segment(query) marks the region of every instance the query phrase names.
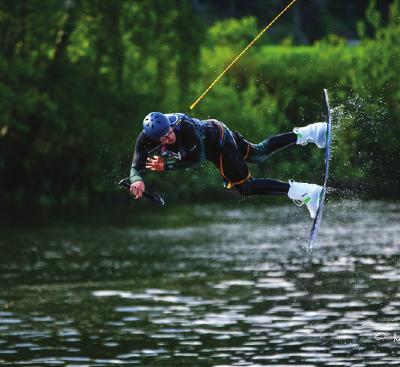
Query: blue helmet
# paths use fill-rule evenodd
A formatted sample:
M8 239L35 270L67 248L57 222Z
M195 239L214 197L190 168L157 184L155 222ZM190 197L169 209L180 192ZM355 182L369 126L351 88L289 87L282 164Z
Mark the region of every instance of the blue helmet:
M170 122L168 118L163 113L157 112L150 112L144 119L143 124L143 128L144 134L152 139L157 140L163 136L168 133L170 126Z

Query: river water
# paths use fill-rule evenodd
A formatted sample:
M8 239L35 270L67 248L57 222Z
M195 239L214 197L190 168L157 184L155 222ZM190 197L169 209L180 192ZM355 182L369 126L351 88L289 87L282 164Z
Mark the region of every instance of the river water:
M400 203L354 201L328 204L318 242L312 255L306 252L306 240L311 224L305 209L293 205L273 207L244 201L229 206L200 204L182 206L170 204L168 208L132 209L118 221L110 211L108 220L79 222L71 220L19 226L6 225L1 228L0 247L0 366L175 366L300 366L400 366Z

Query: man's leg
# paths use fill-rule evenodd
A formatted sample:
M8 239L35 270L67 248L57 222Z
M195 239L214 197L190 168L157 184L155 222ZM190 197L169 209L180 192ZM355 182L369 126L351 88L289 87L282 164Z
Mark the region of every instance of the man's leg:
M296 143L299 145L305 145L310 142L315 143L320 148L324 148L326 143L326 135L327 123L315 123L299 128L294 128L292 132L280 134L268 138L257 144L250 143L243 138L240 134L235 132L234 136L238 146L245 160L250 163L261 163L273 154Z
M288 132L290 133L285 133L276 135L266 139L261 142L257 144L250 144L249 149L249 153L245 161L252 163L261 163L273 154L296 143L297 139L297 135L293 132Z
M276 135L264 140L260 143L256 144L249 142L242 137L242 135L237 132L233 132L234 139L241 153L243 158L246 162L253 163L260 163L267 159L270 155L280 150L292 145L297 142L297 135L293 132L285 133Z
M287 195L290 188L290 184L278 180L267 178L251 178L243 183L235 186L238 191L243 195L247 196L248 195Z
M310 213L311 218L315 218L320 202L322 187L318 185L306 183L300 183L292 181L292 180L287 183L272 179L262 178L251 178L248 180L235 186L238 191L243 195L286 195L291 199L299 206L306 205Z

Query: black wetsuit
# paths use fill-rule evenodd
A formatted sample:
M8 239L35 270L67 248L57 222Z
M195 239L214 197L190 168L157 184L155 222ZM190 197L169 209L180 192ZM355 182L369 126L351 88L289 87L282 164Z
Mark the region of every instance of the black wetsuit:
M273 136L257 144L249 143L238 132L229 130L225 124L217 120L198 120L182 114L170 114L169 117L176 136L176 143L169 145L163 145L159 142L151 139L141 132L137 139L131 169L131 183L143 180L141 173L144 171L147 158L154 155L161 155L166 158L165 169L170 170L192 167L206 160L213 162L218 168L225 181L225 186L229 188L236 187L242 195L274 195L287 194L289 187L289 183L267 178L253 178L246 163L261 163L276 151L294 144L298 137L292 132Z

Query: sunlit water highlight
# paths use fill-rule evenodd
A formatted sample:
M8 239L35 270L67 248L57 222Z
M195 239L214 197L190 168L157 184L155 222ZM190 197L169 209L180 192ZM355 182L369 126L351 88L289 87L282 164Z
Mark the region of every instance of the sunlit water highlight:
M400 205L381 202L328 204L315 252L310 256L305 249L311 224L303 208L243 205L229 208L217 205L196 205L169 212L145 214L132 213L132 220L123 226L72 225L11 229L3 228L0 243L0 366L102 366L119 365L156 366L386 366L399 365L400 335Z

